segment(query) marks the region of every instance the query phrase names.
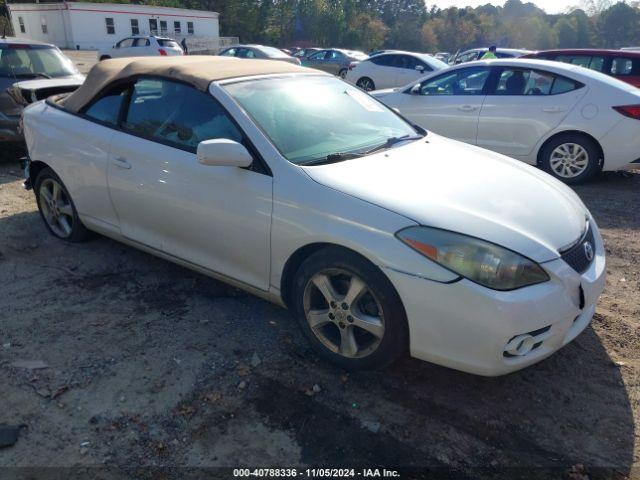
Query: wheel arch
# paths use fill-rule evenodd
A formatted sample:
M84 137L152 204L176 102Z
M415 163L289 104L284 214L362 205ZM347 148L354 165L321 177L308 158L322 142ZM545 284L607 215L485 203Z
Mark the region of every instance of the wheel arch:
M300 247L289 256L283 268L280 283L280 295L283 302L289 309L291 305L291 295L296 274L304 261L312 255L321 250L329 248L336 248L357 256L361 258L379 270L386 276L382 270L371 259L359 252L351 248L336 243L326 242L314 242ZM392 285L391 281L387 278Z
M536 165L540 168L542 161L542 153L548 144L559 136L564 135L570 134L579 135L587 138L595 144L598 149L599 153L599 157L600 162L599 166L602 170L605 161L603 148L598 140L592 135L586 132L580 130L572 129L556 132L553 134L542 143L538 149L536 156Z
M28 187L35 188L35 183L39 174L43 169L47 168L54 169L49 165L42 161L37 161L31 160L29 163L29 170Z

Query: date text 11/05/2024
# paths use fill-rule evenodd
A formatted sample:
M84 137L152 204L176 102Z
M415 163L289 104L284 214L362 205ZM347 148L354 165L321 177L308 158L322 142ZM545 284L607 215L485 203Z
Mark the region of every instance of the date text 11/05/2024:
M307 469L285 468L261 468L251 469L246 468L242 469L233 469L233 477L261 477L265 478L284 477L328 478L355 478L359 477L366 478L400 478L400 474L397 470L392 470L376 468L352 469L348 468L311 468Z

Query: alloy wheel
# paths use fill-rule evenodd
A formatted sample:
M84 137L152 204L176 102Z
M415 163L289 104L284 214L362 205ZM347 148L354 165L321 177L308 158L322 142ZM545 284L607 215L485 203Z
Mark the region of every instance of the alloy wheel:
M305 316L310 328L318 340L331 351L348 358L363 358L373 353L380 344L385 332L385 323L384 314L380 303L373 292L361 278L343 269L334 268L321 271L312 276L305 288L303 302Z
M52 231L58 236L62 238L66 238L70 236L73 230L73 224L74 220L73 211L70 200L65 193L61 185L54 179L48 178L41 182L39 193L40 206L45 220Z
M588 168L589 162L589 154L581 145L574 143L563 143L555 148L551 154L549 163L552 171L562 178L574 178L580 175Z
M357 86L363 90L367 92L374 90L374 86L372 80L368 79L369 78L366 78L359 80Z

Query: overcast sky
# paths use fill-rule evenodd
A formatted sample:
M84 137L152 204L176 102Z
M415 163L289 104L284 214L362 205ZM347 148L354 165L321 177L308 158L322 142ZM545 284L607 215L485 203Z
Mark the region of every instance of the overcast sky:
M427 0L427 8L434 4L441 8L446 8L451 6L462 7L468 6L475 7L489 3L502 6L505 1L469 0ZM564 12L569 7L579 4L579 0L536 0L531 2L543 9L548 13L557 13ZM524 4L528 0L523 0Z

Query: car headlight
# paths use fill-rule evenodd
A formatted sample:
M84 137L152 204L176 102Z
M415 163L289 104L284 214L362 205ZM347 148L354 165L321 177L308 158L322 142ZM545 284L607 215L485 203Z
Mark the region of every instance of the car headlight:
M396 236L407 245L431 260L461 276L486 287L496 290L512 290L526 286L544 282L550 279L547 273L535 262L517 253L489 242L465 235L449 231L427 227L409 227L398 232Z

